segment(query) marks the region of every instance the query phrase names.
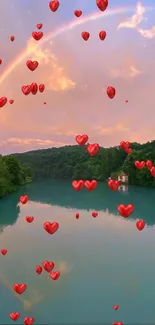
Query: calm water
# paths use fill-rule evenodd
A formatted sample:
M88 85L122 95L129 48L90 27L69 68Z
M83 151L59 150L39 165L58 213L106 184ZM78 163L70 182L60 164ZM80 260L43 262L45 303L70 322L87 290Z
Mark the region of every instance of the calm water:
M19 311L22 317L15 324L23 324L23 317L35 317L35 324L110 324L115 321L121 321L125 324L144 324L155 323L155 207L155 189L129 188L129 193L111 192L106 184L100 184L94 192L83 191L77 192L72 189L71 182L65 181L53 181L31 184L22 189L11 196L0 201L0 222L1 226L0 239L0 248L8 248L8 254L0 257L0 324L13 324L8 313ZM35 266L45 260L54 260L57 267L61 272L61 277L56 281L52 281L46 271L39 276L35 273ZM127 220L117 214L117 205L121 203L127 204L132 202L135 206L135 213ZM44 221L58 221L60 225L59 231L52 236L48 235L43 228ZM26 283L28 287L26 292L20 296L15 294L11 287L15 283ZM134 224L138 218L146 220L147 227L140 233ZM30 201L19 209L17 205L20 195L29 194ZM25 215L33 215L36 219L31 225L25 221ZM91 215L92 211L98 211L99 215L95 220ZM115 303L121 307L116 311L112 310ZM75 219L75 212L80 212L80 219Z

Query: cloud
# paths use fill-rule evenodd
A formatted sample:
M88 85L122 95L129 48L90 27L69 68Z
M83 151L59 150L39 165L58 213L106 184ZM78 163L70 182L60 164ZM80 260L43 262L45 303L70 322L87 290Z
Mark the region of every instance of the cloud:
M140 29L138 29L138 31L144 38L151 39L155 37L155 26L152 26L152 28L146 30Z
M124 78L122 79L131 78L135 78L141 74L143 73L132 64L127 63L127 65L122 69L111 69L109 72L110 76L113 78Z
M36 46L36 42L33 40L29 40L27 43L27 54L30 55L32 60L38 61L40 66L44 68L44 72L43 75L47 74L48 76L44 79L44 83L46 83L46 89L56 91L64 91L69 90L75 88L76 84L76 83L69 78L66 73L65 68L60 65L59 61L49 48L44 48L38 47ZM45 70L45 66L46 66L48 70ZM49 70L50 72L51 70L50 75L49 74Z
M120 23L117 28L118 30L122 28L130 28L134 29L134 28L136 29L144 19L144 15L146 11L145 7L139 2L137 5L136 9L136 13L131 17Z
M123 131L123 133L125 132L129 132L130 130L129 128L122 124L116 124L115 126L109 127L100 127L100 126L96 128L97 133L100 135L113 135L117 133L121 134Z
M30 138L9 138L4 141L1 141L0 144L2 147L11 144L11 146L14 146L18 148L20 146L27 150L30 150L31 148L38 147L47 147L45 148L54 147L59 147L63 146L68 145L67 143L56 141L40 139Z

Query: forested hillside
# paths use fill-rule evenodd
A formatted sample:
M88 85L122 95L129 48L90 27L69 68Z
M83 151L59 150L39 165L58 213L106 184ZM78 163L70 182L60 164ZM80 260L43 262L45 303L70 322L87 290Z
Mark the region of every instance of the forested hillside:
M143 168L141 171L136 169L133 163L137 160L146 160L150 159L155 165L155 141L144 144L132 143L131 147L133 150L131 154L127 155L125 151L120 147L104 148L100 147L99 153L95 157L90 157L86 150L86 146L67 146L59 148L43 149L20 154L13 155L22 163L29 165L32 169L34 174L34 179L42 179L51 178L68 179L95 179L99 181L105 181L110 175L115 175L120 171L126 172L129 176L129 183L133 185L150 186L155 186L155 181L147 168Z
M23 165L15 158L17 157L9 156L4 157L0 156L0 198L15 191L18 187L27 183L31 182L32 172L31 168L29 166Z

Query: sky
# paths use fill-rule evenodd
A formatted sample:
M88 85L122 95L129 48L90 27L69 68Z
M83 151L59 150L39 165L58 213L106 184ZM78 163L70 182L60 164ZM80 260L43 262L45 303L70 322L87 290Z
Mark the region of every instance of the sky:
M0 154L5 154L28 151L41 148L57 147L76 144L75 137L79 134L88 134L90 143L97 143L101 146L106 147L117 145L122 141L138 142L143 143L155 139L155 24L155 5L153 1L138 2L133 0L122 1L110 0L106 11L101 12L96 5L96 0L60 0L59 10L53 13L49 7L49 0L1 0L0 7L1 14L0 25L0 58L3 62L0 66L0 97L7 97L8 101L6 105L0 108ZM33 82L45 84L45 92L34 95L30 94L25 97L20 88ZM36 24L42 23L43 38L39 41L35 41L31 35L33 31L37 31ZM27 60L39 61L38 68L33 72L28 69L26 65ZM116 95L112 100L107 96L106 90L109 85L116 89ZM88 41L84 41L80 34L84 31L90 32L90 37ZM101 30L106 30L107 36L105 40L101 41L98 35ZM78 18L73 14L75 9L82 10L82 16ZM9 41L12 35L16 36L14 42ZM10 99L14 100L13 104L8 103Z

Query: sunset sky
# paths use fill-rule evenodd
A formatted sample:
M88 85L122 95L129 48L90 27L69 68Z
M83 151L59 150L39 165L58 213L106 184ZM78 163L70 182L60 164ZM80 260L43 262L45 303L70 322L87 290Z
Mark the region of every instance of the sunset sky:
M99 11L95 0L60 0L60 6L57 12L53 13L49 8L49 0L1 0L0 37L0 57L3 61L0 67L0 98L4 96L8 97L8 102L4 107L0 108L0 153L5 154L15 152L22 152L40 148L58 147L68 144L75 144L75 135L88 133L90 143L96 142L105 147L116 145L122 140L127 141L147 142L155 139L155 5L153 1L144 1L143 3L132 0L120 1L109 0L108 9L104 12ZM20 88L33 82L45 84L45 91L34 96L31 94L25 97ZM44 37L38 42L32 39L31 33L37 30L36 23L43 23ZM39 64L38 68L32 72L26 67L26 60L37 60ZM116 95L114 99L109 99L106 93L106 88L111 85L116 88ZM98 33L104 29L107 33L107 38L103 41L99 40ZM81 36L82 31L89 31L90 37L89 41L84 41ZM74 9L81 9L84 13L79 19L74 16ZM10 41L10 35L15 35L15 42ZM8 103L11 98L15 100L13 104Z

